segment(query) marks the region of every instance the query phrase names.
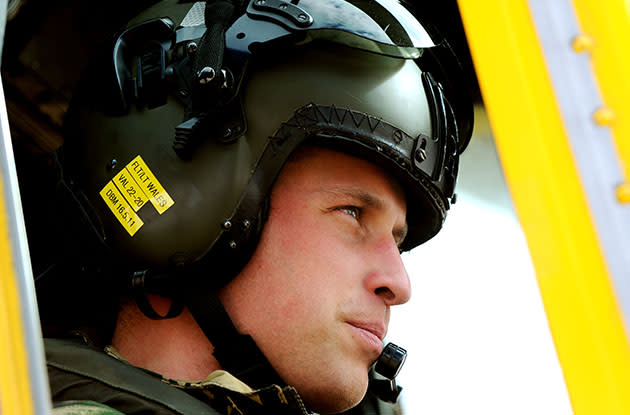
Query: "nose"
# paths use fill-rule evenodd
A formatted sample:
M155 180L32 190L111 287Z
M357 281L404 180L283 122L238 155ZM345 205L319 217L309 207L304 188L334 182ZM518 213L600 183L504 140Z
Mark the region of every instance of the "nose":
M365 280L365 286L368 291L372 292L383 300L388 306L403 304L409 300L411 295L411 290L410 281L405 267L402 261L399 250L396 244L392 239L378 244L370 254L368 260L371 268Z

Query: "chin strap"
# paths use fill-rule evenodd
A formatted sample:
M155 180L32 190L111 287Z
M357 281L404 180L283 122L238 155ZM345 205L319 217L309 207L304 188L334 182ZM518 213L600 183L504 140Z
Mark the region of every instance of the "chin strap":
M216 287L210 286L199 280L195 283L193 278L185 290L175 297L166 315L160 315L153 309L146 296L147 292L157 294L169 292L175 274L154 272L150 270L133 272L131 276L129 289L141 311L149 318L157 320L177 317L187 307L206 336L212 344L214 349L213 354L223 369L227 371L253 388L257 389L274 384L282 387L287 385L273 368L250 335L240 334L236 328L216 293ZM181 270L177 275L178 279L183 279L184 275Z
M180 301L176 299L172 300L171 305L166 315L162 315L158 314L150 303L147 297L148 288L151 283L155 284L156 279L159 283L160 278L165 279L162 275L157 275L147 270L133 272L130 281L130 289L138 307L145 316L154 320L158 320L174 318L180 315L184 308L184 304Z
M186 299L186 303L194 318L214 347L214 356L224 369L253 388L260 388L273 384L285 387L285 383L276 372L260 350L251 336L239 333L215 292L211 290L202 290L196 289Z

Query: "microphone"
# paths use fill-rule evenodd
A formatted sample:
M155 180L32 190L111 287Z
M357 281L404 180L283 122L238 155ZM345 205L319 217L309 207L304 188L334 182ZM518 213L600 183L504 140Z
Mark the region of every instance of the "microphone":
M376 373L386 378L388 380L372 380L371 387L373 391L379 399L388 402L395 403L403 388L397 385L395 379L406 359L407 351L393 343L388 343L375 363L374 369Z

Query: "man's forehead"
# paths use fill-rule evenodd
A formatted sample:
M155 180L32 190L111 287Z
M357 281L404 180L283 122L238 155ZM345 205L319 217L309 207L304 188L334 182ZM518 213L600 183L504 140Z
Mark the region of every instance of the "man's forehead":
M324 190L341 193L352 194L359 198L364 198L366 203L383 203L382 199L376 192L372 191L374 181L386 184L385 188L404 201L406 200L405 193L402 187L387 171L377 164L363 158L340 151L334 150L327 147L322 147L307 145L296 150L288 161L302 171L309 171L309 166L313 168L309 173L330 179ZM327 167L321 170L320 167Z

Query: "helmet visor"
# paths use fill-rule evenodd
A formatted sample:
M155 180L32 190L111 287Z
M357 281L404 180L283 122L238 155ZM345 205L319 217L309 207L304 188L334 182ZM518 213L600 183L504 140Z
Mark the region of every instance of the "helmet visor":
M436 46L425 29L401 4L393 0L350 0L346 1L332 0L301 0L288 2L281 0L252 0L248 6L246 14L236 21L227 34L228 41L233 37L229 34L237 35L248 47L254 43L265 43L292 34L303 34L301 41L326 40L364 50L390 56L404 58L418 58L421 54L421 49ZM245 50L244 46L236 48Z

